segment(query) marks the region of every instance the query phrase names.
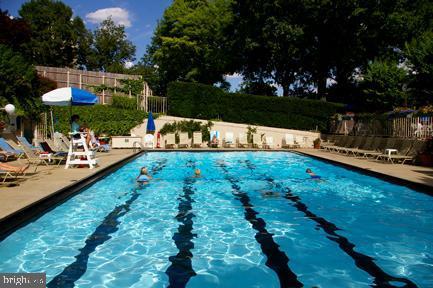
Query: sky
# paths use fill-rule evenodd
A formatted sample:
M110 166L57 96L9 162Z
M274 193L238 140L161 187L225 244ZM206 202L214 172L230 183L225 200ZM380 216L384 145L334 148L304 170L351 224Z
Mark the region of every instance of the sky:
M172 0L130 0L126 1L114 0L63 0L62 2L69 6L73 10L74 16L78 16L82 18L88 28L93 31L98 25L101 22L110 16L116 24L121 24L125 26L128 39L136 46L136 61L140 60L146 51L146 47L150 44L153 32L156 27L158 20L162 18L164 10L171 5ZM9 14L15 17L19 16L18 12L23 3L29 2L25 0L0 0L0 8L3 10L8 10ZM240 75L236 74L226 77L227 81L231 83L231 91L237 89L242 79Z

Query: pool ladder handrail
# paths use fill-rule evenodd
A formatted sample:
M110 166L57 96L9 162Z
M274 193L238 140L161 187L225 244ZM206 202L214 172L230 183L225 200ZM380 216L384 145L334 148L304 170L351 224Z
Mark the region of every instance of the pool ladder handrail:
M141 142L137 141L134 141L133 146L133 153L136 153L138 149L139 150L146 150L144 146Z

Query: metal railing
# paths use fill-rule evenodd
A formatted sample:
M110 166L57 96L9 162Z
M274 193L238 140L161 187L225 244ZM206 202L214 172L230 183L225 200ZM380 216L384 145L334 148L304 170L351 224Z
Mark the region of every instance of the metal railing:
M386 119L354 120L345 120L337 121L330 130L332 133L348 135L371 136L386 136L404 138L427 139L433 138L433 116L422 116L420 117L402 117Z

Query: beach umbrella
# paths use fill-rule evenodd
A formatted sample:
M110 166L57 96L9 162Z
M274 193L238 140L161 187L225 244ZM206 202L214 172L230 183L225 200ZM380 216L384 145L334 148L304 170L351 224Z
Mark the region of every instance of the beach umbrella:
M70 106L70 114L72 114L72 106L87 106L96 104L98 101L98 97L94 94L85 90L71 87L66 87L62 88L59 88L46 93L42 97L42 101L45 105L54 106ZM51 124L52 128L52 132L54 132L54 125L53 120ZM53 119L52 110L51 111L51 119Z
M155 131L155 125L153 117L152 112L149 112L148 117L148 119L146 129L146 133L153 132Z
M47 105L52 106L67 106L71 105L78 106L89 105L93 105L97 103L98 98L96 95L85 90L69 87L59 88L46 93L42 97L42 102Z

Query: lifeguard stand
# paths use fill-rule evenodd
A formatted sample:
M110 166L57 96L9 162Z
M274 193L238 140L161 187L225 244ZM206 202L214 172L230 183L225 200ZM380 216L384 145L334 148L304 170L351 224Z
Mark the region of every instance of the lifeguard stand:
M79 132L80 138L76 138L72 137L78 133L68 133L71 137L65 168L66 170L72 165L88 165L91 170L97 165L98 160L96 157L95 151L90 150L86 142L86 137L85 137L87 133L83 132ZM80 150L83 149L83 151Z

